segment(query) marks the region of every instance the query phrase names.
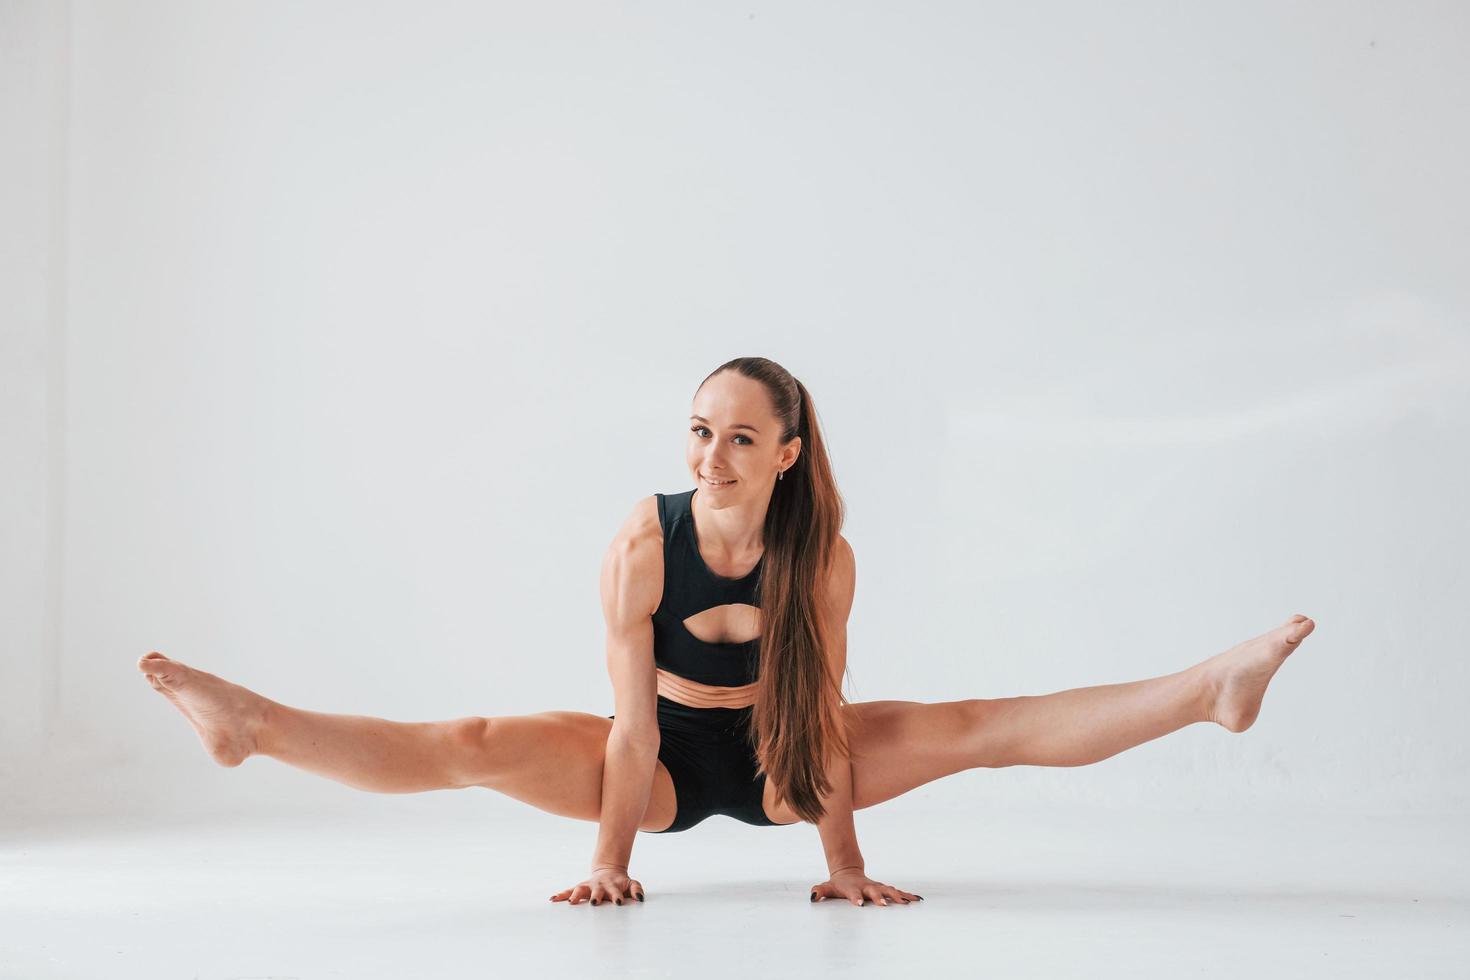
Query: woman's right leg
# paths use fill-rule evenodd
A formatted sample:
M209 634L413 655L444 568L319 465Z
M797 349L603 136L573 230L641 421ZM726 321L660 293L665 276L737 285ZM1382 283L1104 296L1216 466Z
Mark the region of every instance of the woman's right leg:
M237 766L252 755L264 755L364 791L402 793L481 786L491 788L556 815L596 821L600 813L603 758L612 722L604 717L580 712L554 711L522 716L470 717L431 722L402 722L364 716L314 712L283 705L216 676L151 652L138 662L150 684L174 703L192 724L211 756L223 766ZM676 807L671 777L661 762L656 764L650 802L639 829L660 830L672 821Z

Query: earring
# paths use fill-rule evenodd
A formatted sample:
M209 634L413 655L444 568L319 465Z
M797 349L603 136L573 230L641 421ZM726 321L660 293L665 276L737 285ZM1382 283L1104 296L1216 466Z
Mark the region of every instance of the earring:
M784 470L780 470L782 471L778 471L778 481L784 479Z

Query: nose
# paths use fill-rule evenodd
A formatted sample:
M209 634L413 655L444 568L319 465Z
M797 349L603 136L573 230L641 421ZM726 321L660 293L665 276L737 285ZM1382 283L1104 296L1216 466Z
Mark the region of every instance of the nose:
M718 473L724 469L723 457L721 453L715 451L711 451L706 455L704 467L706 472L712 474Z

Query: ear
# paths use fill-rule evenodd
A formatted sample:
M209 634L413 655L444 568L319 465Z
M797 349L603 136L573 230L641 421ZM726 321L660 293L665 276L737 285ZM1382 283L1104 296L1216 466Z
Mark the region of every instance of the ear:
M797 436L784 446L781 459L782 469L789 469L796 461L800 457L801 443L801 438Z

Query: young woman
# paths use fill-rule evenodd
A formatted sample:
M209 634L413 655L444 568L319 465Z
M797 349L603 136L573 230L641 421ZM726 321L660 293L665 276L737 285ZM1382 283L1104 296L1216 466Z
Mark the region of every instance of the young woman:
M262 754L360 789L391 794L481 785L551 813L600 823L589 877L551 900L597 904L644 898L643 885L627 874L635 833L683 831L718 812L761 827L807 821L818 827L831 877L812 889L812 899L908 903L921 897L868 877L854 830L853 811L882 803L930 781L977 767L1076 766L1094 763L1193 723L1209 721L1237 733L1252 725L1273 674L1315 626L1305 615L1179 672L1145 680L1033 696L926 703L899 701L848 703L840 692L855 577L854 552L840 533L844 513L807 389L778 364L763 358L739 358L722 365L701 384L694 397L685 457L696 488L677 495L655 494L636 505L606 553L600 581L616 714L606 717L570 711L412 723L307 711L284 705L153 651L138 661L150 684L184 712L215 761L230 767Z

